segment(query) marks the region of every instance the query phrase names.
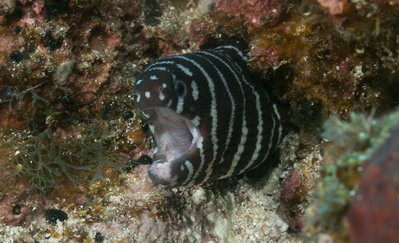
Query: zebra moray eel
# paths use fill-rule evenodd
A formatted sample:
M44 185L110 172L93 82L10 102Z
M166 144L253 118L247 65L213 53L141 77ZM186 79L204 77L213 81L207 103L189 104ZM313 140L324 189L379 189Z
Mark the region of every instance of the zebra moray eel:
M133 92L135 103L147 120L157 146L154 150L154 161L148 170L149 177L156 184L162 184L172 187L186 185L194 185L202 183L210 179L221 179L253 169L266 160L282 140L284 133L284 118L278 104L272 101L266 90L258 83L251 80L247 66L247 57L237 45L223 45L214 49L195 51L187 54L165 57L160 59L149 66L138 76Z

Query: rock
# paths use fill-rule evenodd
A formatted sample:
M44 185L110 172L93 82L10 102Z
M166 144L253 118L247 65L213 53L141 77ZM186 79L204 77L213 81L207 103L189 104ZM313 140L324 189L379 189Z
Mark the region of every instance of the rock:
M392 242L397 242L399 235L398 227L399 223L399 131L399 127L397 127L386 142L381 145L364 165L359 187L351 204L348 216L350 227L350 238L352 243L369 242L382 242L387 243Z

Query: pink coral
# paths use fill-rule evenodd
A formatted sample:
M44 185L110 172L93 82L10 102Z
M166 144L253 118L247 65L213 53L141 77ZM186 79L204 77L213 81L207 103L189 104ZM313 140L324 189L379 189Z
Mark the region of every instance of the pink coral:
M43 215L46 204L43 196L39 193L30 193L25 190L26 185L23 184L15 185L14 192L7 193L7 195L0 200L0 220L7 225L29 225L32 221L39 220ZM13 208L17 206L21 208L13 212Z
M297 201L300 200L298 196L302 182L302 178L298 171L292 170L286 178L282 184L281 196L280 201L280 210L284 216L288 219L290 227L295 230L303 229L304 225L304 214L296 209Z
M281 198L281 203L285 205L293 198L298 187L301 185L302 181L300 174L296 170L292 170L289 175L284 181L282 185Z
M280 56L278 52L278 49L274 47L266 48L260 47L262 46L258 46L256 47L250 51L252 58L254 58L257 65L260 70L264 70L269 67L275 67L279 64Z
M196 46L200 46L206 42L210 34L210 30L208 26L202 21L198 19L196 19L192 21L190 25L190 35L192 39L192 41L196 43Z
M36 0L33 4L33 9L36 14L37 14L38 18L42 18L42 20L44 16L43 15L44 2L41 0Z
M329 12L334 15L343 13L344 9L344 4L345 0L318 0L319 3L324 7L328 8Z

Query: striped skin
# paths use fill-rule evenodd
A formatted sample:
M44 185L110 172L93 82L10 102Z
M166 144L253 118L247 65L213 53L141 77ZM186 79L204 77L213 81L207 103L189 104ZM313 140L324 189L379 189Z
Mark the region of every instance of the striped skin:
M182 55L166 57L154 62L139 75L133 92L137 106L147 118L157 146L153 163L148 170L149 176L154 183L170 186L192 185L199 184L211 179L221 179L253 169L266 160L269 155L276 150L284 135L283 122L285 115L276 103L273 103L266 91L258 83L251 80L246 66L247 58L239 48L234 45L226 45L210 50L197 51Z

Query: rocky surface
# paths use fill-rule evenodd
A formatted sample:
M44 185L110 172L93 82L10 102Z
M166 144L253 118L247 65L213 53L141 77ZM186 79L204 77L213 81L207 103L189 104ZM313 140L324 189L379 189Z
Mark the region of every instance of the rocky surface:
M399 1L355 1L325 0L321 1L199 0L103 0L99 1L83 0L5 0L0 5L0 240L17 242L52 241L66 242L143 241L147 240L205 242L313 242L361 240L356 233L360 228L349 227L345 216L352 201L348 222L359 222L368 215L361 208L378 195L367 194L367 200L358 201L355 195L366 195L364 189L373 178L359 170L372 153L389 135L396 116L393 110L398 104L398 42L399 30L396 26L399 10ZM266 165L248 174L191 188L166 189L153 186L146 173L148 157L152 155L152 143L146 126L135 108L129 93L134 85L136 74L154 60L163 56L187 52L204 46L211 47L228 41L232 36L241 38L249 43L250 69L280 101L290 105L290 118L295 127L281 145L280 163L272 170ZM382 189L378 197L389 199ZM374 109L374 115L364 116L358 113L370 113ZM381 158L391 152L379 151ZM373 212L379 217L379 208L375 207ZM45 212L59 212L51 217ZM386 166L379 169L384 175Z

